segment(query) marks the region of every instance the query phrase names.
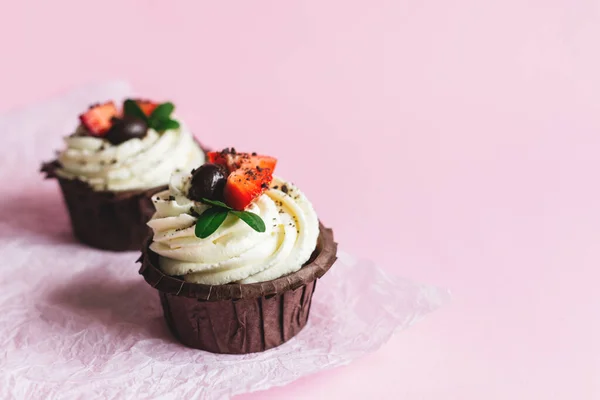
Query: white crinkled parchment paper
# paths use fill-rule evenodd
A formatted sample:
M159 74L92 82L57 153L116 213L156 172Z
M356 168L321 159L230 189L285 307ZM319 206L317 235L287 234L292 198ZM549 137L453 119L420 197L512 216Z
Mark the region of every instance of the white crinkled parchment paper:
M162 311L157 294L138 274L137 253L113 253L94 250L78 244L71 236L68 218L56 182L43 182L38 170L41 161L48 160L61 145L60 137L74 127L76 115L89 104L107 98L122 98L131 92L128 85L119 82L82 89L46 103L0 116L0 131L4 137L0 155L3 161L0 176L3 191L0 215L0 398L100 398L226 399L233 395L284 385L306 375L345 364L380 347L396 331L407 327L418 318L440 306L448 297L446 291L392 277L368 261L359 261L341 251L337 264L318 283L308 325L298 336L280 347L263 353L240 356L218 355L185 348L172 338L162 318Z

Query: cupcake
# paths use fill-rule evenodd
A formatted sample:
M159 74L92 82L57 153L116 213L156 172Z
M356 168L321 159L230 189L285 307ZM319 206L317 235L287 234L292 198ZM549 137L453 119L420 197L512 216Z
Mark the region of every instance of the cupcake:
M47 178L58 178L70 216L74 235L82 242L93 247L116 251L139 250L151 232L146 224L154 212L151 200L151 195L166 189L171 175L175 171L189 169L204 163L205 153L182 121L173 116L174 105L170 103L155 103L150 101L127 99L120 111L113 102L93 105L79 117L80 123L75 132L65 138L66 148L58 154L57 159L42 166Z
M185 345L215 353L243 354L262 351L278 346L296 335L307 323L316 280L329 270L336 259L337 245L334 241L332 231L321 224L311 203L296 186L272 174L278 161L274 158L227 149L221 152L208 152L208 163L190 171L174 173L167 189L153 196L156 212L148 223L153 232L142 251L140 272L151 286L158 290L167 324L176 338Z

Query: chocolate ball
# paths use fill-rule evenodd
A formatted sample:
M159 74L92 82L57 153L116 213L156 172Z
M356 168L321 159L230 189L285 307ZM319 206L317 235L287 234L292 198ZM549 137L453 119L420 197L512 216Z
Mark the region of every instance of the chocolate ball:
M125 116L122 118L117 118L113 119L113 123L111 127L104 138L115 145L120 144L128 140L136 138L142 138L147 134L148 126L146 122L140 118L129 116Z
M188 198L199 202L202 198L223 201L223 189L224 189L228 174L225 167L217 164L212 164L205 164L193 171L190 188L188 192Z

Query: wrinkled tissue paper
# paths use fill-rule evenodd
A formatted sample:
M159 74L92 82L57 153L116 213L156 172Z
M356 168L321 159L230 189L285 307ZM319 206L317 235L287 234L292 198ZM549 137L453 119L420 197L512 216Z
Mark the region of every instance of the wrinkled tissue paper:
M0 285L0 398L166 398L227 399L234 395L281 386L307 375L346 364L380 347L396 331L407 328L417 319L441 306L449 297L446 290L390 276L371 262L357 259L340 250L338 263L318 282L308 325L296 338L278 348L262 353L239 356L212 354L183 347L170 334L164 321L157 293L138 275L137 252L114 253L95 250L79 244L72 238L68 219L57 184L53 181L44 182L38 170L41 162L53 159L53 151L63 147L62 136L73 129L77 115L91 103L111 98L119 100L132 93L129 84L114 82L79 89L55 99L0 115L1 148L3 200L0 209Z

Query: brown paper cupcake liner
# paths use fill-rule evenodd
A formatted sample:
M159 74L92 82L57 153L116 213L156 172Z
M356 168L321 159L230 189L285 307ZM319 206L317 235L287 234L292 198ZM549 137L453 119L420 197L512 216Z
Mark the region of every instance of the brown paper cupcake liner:
M166 321L173 335L186 346L215 353L240 354L259 352L281 345L293 337L304 328L308 320L313 295L316 285L316 281L328 271L337 258L337 244L334 240L332 230L320 225L320 233L317 246L310 260L298 271L287 276L266 282L247 284L206 285L186 282L182 278L165 275L158 266L158 255L148 248L152 240L148 241L139 260L142 264L140 271L147 283L158 290Z
M145 223L153 216L154 208L151 198L154 193L168 189L166 185L145 190L137 190L117 192L103 191L96 191L83 181L63 178L56 175L56 170L60 165L55 161L43 165L42 170L48 178L54 178L58 179L70 217L74 235L81 242L96 248L115 251L139 250L152 231Z
M151 199L154 194L167 189L167 185L160 186L148 189L113 192L109 191L96 191L86 183L77 179L68 179L58 176L56 172L61 164L56 160L42 165L41 172L45 173L47 178L56 178L59 182L70 217L74 236L83 243L96 248L115 251L127 251L140 250L151 233L151 229L146 224L155 212L154 206ZM205 153L209 150L196 141L199 146Z

